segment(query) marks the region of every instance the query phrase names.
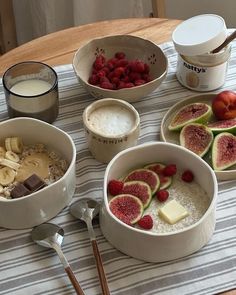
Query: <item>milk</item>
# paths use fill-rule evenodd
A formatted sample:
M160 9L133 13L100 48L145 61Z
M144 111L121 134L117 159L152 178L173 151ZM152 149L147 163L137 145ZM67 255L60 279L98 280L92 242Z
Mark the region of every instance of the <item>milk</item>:
M8 112L10 117L28 116L43 120L50 123L54 121L58 114L58 90L57 85L53 85L44 80L36 79L29 79L18 82L10 88L10 92L8 94Z
M134 126L135 120L134 115L126 108L122 106L118 105L109 105L98 108L91 112L88 118L88 123L92 129L100 134L107 136L116 136L128 133Z
M50 90L52 86L47 82L43 80L35 79L31 79L27 80L21 81L14 85L10 88L11 91L18 95L27 96L33 96L42 94Z

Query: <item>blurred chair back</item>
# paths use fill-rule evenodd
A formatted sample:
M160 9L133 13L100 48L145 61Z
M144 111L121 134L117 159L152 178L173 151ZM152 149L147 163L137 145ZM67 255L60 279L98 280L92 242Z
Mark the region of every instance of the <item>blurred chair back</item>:
M0 55L1 55L17 46L16 30L14 13L13 9L12 0L0 0Z
M166 13L165 0L152 0L153 17L161 18L165 18L166 17Z

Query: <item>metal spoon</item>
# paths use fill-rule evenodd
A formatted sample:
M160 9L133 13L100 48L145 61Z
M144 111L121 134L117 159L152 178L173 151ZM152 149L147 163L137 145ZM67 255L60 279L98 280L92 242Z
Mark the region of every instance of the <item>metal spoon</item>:
M93 229L92 222L93 218L97 215L99 211L100 205L96 200L89 198L81 198L81 199L73 203L70 207L70 213L75 217L84 221L87 225L89 235L92 246L98 272L99 276L100 283L102 288L103 295L108 295L110 294L106 277L104 270L102 261L100 253L98 247L95 234Z
M85 295L78 282L67 260L62 251L61 246L63 241L64 235L64 230L60 227L57 225L50 223L44 223L32 229L31 236L33 240L33 241L42 246L54 249L57 253L71 282L75 290L78 295Z

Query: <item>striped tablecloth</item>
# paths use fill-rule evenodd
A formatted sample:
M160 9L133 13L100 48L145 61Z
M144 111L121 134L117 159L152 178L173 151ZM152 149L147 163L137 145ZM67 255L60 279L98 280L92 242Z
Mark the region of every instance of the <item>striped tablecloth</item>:
M210 242L202 249L196 253L187 257L170 262L158 263L147 263L129 257L121 253L108 243L101 233L97 219L94 224L99 246L112 295L148 295L155 294L170 295L187 294L208 295L213 294L236 287L236 181L219 183L219 193L217 205L217 222L214 234ZM73 289L56 254L52 250L43 248L33 243L30 237L30 229L24 230L9 230L0 228L0 294L28 295L35 294L75 294ZM88 150L82 124L82 113L85 107L94 101L77 81L71 65L55 67L59 77L60 107L60 113L55 125L69 133L77 146L77 184L74 199L85 196L89 196L101 200L103 196L102 187L104 173L106 166L93 159ZM159 140L159 134L160 124L164 114L174 103L193 94L193 92L182 87L177 81L175 76L176 60L176 53L171 42L161 45L169 61L169 68L167 77L161 87L147 97L133 104L141 116L141 132L139 140L139 144L150 141ZM76 220L69 214L69 210L66 208L51 221L63 227L65 231L63 250L86 294L91 295L101 294L98 277L86 228L84 224ZM225 89L236 90L236 42L233 42L232 52L226 84L219 91ZM0 120L8 119L1 81L0 82Z

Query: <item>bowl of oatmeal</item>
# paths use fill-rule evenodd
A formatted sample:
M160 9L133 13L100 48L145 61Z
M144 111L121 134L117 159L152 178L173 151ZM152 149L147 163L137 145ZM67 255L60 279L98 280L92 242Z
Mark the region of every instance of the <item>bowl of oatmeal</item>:
M104 198L100 213L100 223L103 234L110 243L123 253L138 259L151 262L159 262L173 260L194 253L207 244L213 234L215 226L215 209L218 189L216 177L211 167L203 160L192 152L180 146L164 142L152 142L127 149L119 153L111 160L106 169L104 179Z
M56 216L62 209L68 205L72 198L75 190L76 177L75 176L75 165L76 151L74 143L68 134L54 126L36 119L20 117L21 118L10 119L0 123L0 209L1 213L0 218L0 227L16 229L30 228L47 221Z

